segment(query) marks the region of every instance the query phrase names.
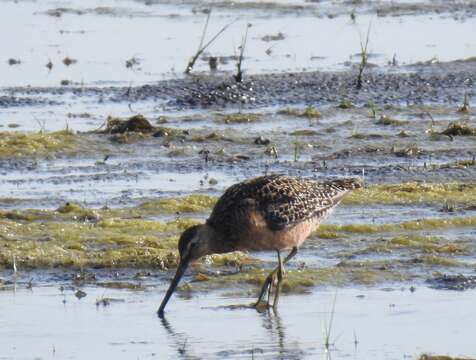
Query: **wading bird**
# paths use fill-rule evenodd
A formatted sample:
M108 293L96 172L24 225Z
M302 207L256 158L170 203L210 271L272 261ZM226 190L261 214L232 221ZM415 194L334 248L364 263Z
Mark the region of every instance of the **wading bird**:
M158 310L158 315L163 318L165 306L176 288L189 263L205 255L238 251L251 251L276 250L278 257L278 265L266 278L255 306L262 306L264 298L268 292L268 300L265 305L269 308L269 297L274 285L275 291L273 307L277 305L284 272L283 265L295 256L301 244L318 226L321 220L339 204L345 194L354 189L362 187L358 179L340 179L321 182L313 180L280 175L268 175L244 181L228 188L215 205L211 215L205 224L193 226L185 230L180 237L178 245L180 260L176 273ZM291 249L290 253L282 260L281 250Z

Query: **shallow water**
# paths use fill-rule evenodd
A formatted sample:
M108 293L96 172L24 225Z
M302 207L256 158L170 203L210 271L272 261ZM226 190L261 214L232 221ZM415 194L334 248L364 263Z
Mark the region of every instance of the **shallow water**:
M22 64L10 66L6 60L1 62L2 86L59 86L62 80L68 80L80 85L134 85L181 76L189 59L198 45L206 15L192 13L191 7L162 4L149 6L129 1L115 1L101 2L102 12L97 10L97 0L82 1L14 2L6 1L0 2L0 33L13 34L23 41L5 41L2 50L6 57L21 60ZM288 71L347 69L350 63L359 63L360 39L365 39L368 25L371 24L369 49L371 63L385 67L395 57L399 64L408 64L435 58L443 62L473 56L476 52L476 40L468 36L476 26L476 18L468 18L463 21L436 15L421 15L409 17L380 17L364 14L357 17L355 24L348 15L335 18L317 17L312 13L281 15L260 11L238 13L225 8L214 12L209 27L209 37L226 24L238 19L208 50L210 55L227 57L237 54L246 23L252 23L245 53L246 73L254 73ZM268 42L260 39L267 35L275 35L280 32L284 33L285 40ZM65 13L59 17L47 15L47 11L58 8L69 9L71 13ZM235 60L219 66L219 70L235 71ZM195 71L209 71L207 62L198 60ZM136 57L141 64L126 69L125 62ZM78 62L67 67L61 62L68 56ZM44 66L51 60L53 64L51 71ZM78 16L74 11L84 11Z
M137 292L85 287L86 297L78 301L71 290L59 291L58 286L36 287L32 290L0 291L0 346L2 359L75 359L109 357L120 359L147 359L151 358L170 359L222 359L313 359L317 358L388 359L414 358L424 352L476 357L472 335L476 330L474 322L466 320L476 316L473 304L475 291L457 292L418 288L412 293L407 289L385 289L350 288L337 290L330 340L330 351L325 350L323 329L329 326L335 294L334 289L323 289L304 295L282 296L279 313L259 313L250 309L229 310L219 306L237 304L248 304L254 300L248 296L229 296L215 292L195 295L191 298L175 297L169 306L165 320L158 319L155 312L164 289L164 285ZM94 305L101 296L117 299L106 307Z
M331 176L364 176L368 182L402 182L433 178L437 181L471 181L476 166L443 168L462 160L470 161L476 152L474 137L463 137L433 139L427 132L431 122L403 112L395 112L395 117L402 121L402 125L392 126L379 125L376 119L370 119L365 109L342 111L324 108L321 119L313 120L276 115L276 110L265 110L258 121L242 124L227 124L217 121L217 114L202 111L187 121L179 117L169 117L165 126L180 129L186 129L191 133L183 139L150 137L127 144L116 144L109 135L78 134L76 157L52 156L48 159L37 160L0 161L0 198L23 199L24 207L57 207L68 200L95 207L132 205L146 198L179 195L198 191L218 194L235 182L253 176L274 172L320 178ZM453 121L463 121L471 126L475 126L471 116L462 116L451 110L450 115L436 116L435 130L442 131ZM194 139L215 133L221 134L223 139L198 141ZM256 145L254 140L260 136L271 141L268 146ZM278 159L265 153L270 146L275 146L278 152ZM413 148L419 153L406 155L395 152ZM204 150L210 151L210 160L207 164L200 153ZM309 131L309 135L292 135L296 131ZM248 160L238 161L233 156L246 156ZM403 130L409 135L401 138L398 134ZM381 109L381 114L392 113ZM84 123L85 119L78 119L78 123ZM107 162L101 162L107 156Z

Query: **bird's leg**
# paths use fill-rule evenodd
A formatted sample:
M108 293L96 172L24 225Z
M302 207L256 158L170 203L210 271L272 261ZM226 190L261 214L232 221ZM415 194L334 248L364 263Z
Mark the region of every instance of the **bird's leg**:
M284 274L284 268L280 252L281 251L277 250L278 258L278 263L277 282L276 286L275 295L273 303L273 309L276 309L279 299L280 292L281 288L281 284Z
M277 284L276 279L277 272L276 271L275 273L276 269L272 275L272 278L270 283L268 287L266 304L268 308L270 307L270 303L271 295L273 291L273 286L274 288ZM278 256L279 258L280 256L280 252ZM279 267L275 268L278 269L278 268ZM279 270L278 271L279 273Z
M271 307L270 303L271 294L273 290L273 286L275 289L275 298L273 302L273 306L272 307L275 308L278 302L277 298L279 298L280 286L281 281L284 275L284 268L283 263L281 259L281 255L280 250L276 250L278 255L278 266L275 270L274 274L272 276L272 280L268 288L267 297L267 301L266 303L268 308Z
M268 290L271 291L270 287L274 281L274 277L275 277L277 272L279 271L280 267L278 266L268 275L264 283L257 301L254 306L258 307L261 303L265 295ZM283 261L283 264L285 264L294 257L297 253L297 249L295 246L291 251L286 257Z
M273 274L272 279L271 283L268 285L267 298L266 303L267 307L269 307L271 295L273 287L273 284L275 280L275 276Z
M267 293L268 297L268 299L267 303L269 304L269 299L271 294L272 286L276 272L277 272L277 268L276 268L267 276L261 290L260 294L256 303L255 304L256 307L260 305L262 302L266 293Z

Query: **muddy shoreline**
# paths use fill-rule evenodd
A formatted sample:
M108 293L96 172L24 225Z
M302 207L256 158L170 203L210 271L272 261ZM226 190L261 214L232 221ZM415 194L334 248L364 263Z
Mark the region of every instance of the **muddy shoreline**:
M268 106L311 104L318 106L336 106L345 101L361 106L370 102L380 105L390 104L397 105L428 104L459 104L466 93L471 97L476 93L476 59L446 63L424 64L384 69L370 69L365 71L363 89L356 89L357 71L284 73L246 76L244 82L238 84L227 75L194 75L180 79L159 81L155 84L127 87L91 87L87 86L69 87L22 87L4 88L0 91L7 95L0 96L0 107L7 108L17 106L67 104L67 100L60 101L47 98L56 96L71 95L78 97L89 97L100 103L115 102L135 103L143 101L159 101L168 110L183 110L199 108L225 108L230 106L251 109Z
M256 1L207 1L187 0L180 3L195 7L194 8L196 12L202 11L212 4L215 8L230 11L271 11L288 15L290 14L312 14L317 17L332 17L347 15L352 11L362 14L374 14L380 17L393 16L393 17L419 15L424 14L430 14L446 16L451 15L462 19L474 16L476 13L476 5L471 1L467 0L458 2L456 7L454 3L442 0L432 1L397 2L389 1L375 1L371 0L357 1L329 1L307 0L291 2L271 1L264 1L260 2ZM169 0L135 0L136 2L146 4L150 6L168 4L174 4Z

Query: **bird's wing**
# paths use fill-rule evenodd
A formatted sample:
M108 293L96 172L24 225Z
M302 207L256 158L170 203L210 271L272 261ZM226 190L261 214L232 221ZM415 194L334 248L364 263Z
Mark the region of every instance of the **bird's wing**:
M264 200L260 203L261 211L267 222L270 229L275 230L280 230L305 220L315 217L323 217L339 203L347 192L362 185L356 179L346 179L323 182L319 182L312 180L306 180L289 177L281 177L273 181L266 187L262 188L263 194L259 197Z
M271 230L280 230L311 217L323 215L333 207L338 204L344 194L353 188L360 187L360 183L354 179L347 179L324 182L320 182L279 175L270 175L249 180L233 185L224 193L215 206L207 223L222 232L231 236L236 232L241 231L240 227L246 223L247 215L252 211L258 211L263 217Z
M215 205L207 223L224 234L231 237L235 234L243 230L241 227L246 226L247 216L251 211L255 211L259 209L259 195L262 188L279 175L271 175L248 180L235 184L228 188Z

